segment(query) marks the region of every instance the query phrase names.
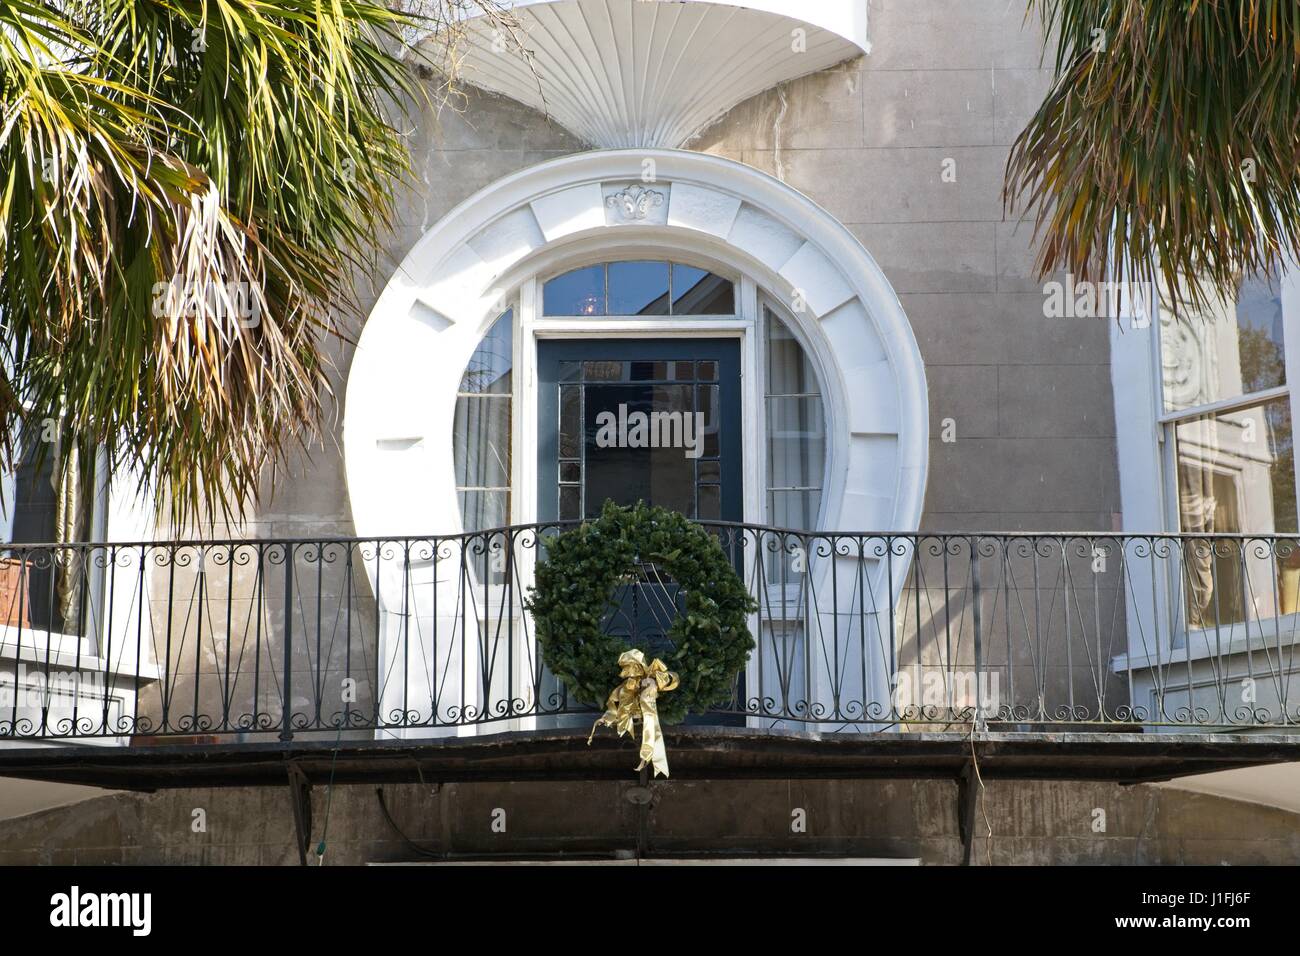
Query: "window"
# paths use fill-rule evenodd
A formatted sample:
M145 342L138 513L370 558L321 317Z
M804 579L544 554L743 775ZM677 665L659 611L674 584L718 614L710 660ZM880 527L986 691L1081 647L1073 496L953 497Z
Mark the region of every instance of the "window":
M600 454L582 450L595 439L588 420L600 400L679 414L699 413L704 423L700 453L689 459L691 480L649 464L635 476L658 487L657 498L676 501L680 511L702 520L719 519L722 481L716 433L721 387L718 361L692 354L689 338L681 338L682 354L641 361L605 359L562 361L558 371L556 516L565 521L593 515L605 497L619 497L606 485L617 478L605 472ZM819 528L829 447L823 391L815 365L778 305L759 301L757 341L765 386L762 394L741 399L755 403L762 443L762 519L768 525L807 532ZM508 525L512 521L513 359L514 311L506 311L494 321L467 363L459 385L453 432L453 468L463 531L472 533ZM605 314L611 301L623 310L658 308L681 308L735 306L732 283L704 270L677 264L636 261L607 263L566 272L546 283L547 307L580 310L586 301L595 311L587 314Z
M720 361L691 357L691 340L681 340L683 359L635 360L560 361L559 382L557 514L562 521L598 517L605 500L623 501L646 500L700 520L722 519L721 402ZM610 448L601 442L600 416L618 419L620 411L649 416L651 437L638 446ZM694 440L694 453L683 454L682 440ZM698 420L699 432L688 426Z
M816 529L821 502L826 456L826 435L824 409L819 383L813 366L797 338L770 306L763 307L766 337L766 374L767 504L769 525L797 530Z
M546 282L543 289L543 314L547 316L600 316L730 315L735 313L734 283L705 270L677 263L658 261L619 261L584 267L565 273Z
M510 522L511 498L513 311L507 311L495 321L473 354L463 374L456 403L453 438L453 458L463 531L470 532L504 526Z
M104 511L97 501L96 464L74 456L67 467L56 472L56 448L37 433L19 441L21 453L15 473L4 477L3 542L10 544L58 545L88 542L102 538ZM32 550L8 550L0 560L0 625L78 636L93 636L100 584L102 556L82 549L40 548Z
M1222 303L1203 312L1162 310L1160 327L1162 422L1172 453L1174 499L1180 531L1204 534L1294 533L1298 530L1290 387L1286 375L1286 347L1279 268L1266 273L1245 278L1234 303ZM1256 568L1250 549L1226 540L1212 548L1188 546L1184 559L1184 602L1188 627L1194 628L1294 612L1300 567Z

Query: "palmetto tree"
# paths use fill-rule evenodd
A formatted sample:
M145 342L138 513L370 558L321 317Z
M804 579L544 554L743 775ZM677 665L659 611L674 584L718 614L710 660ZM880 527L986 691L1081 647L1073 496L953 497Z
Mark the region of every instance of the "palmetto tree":
M1049 43L1056 43L1055 84L1016 143L1009 159L1004 196L1009 206L1028 207L1036 218L1040 272L1068 271L1085 280L1105 280L1108 274L1140 280L1159 280L1180 299L1204 306L1210 298L1231 298L1242 274L1262 270L1279 255L1300 253L1300 4L1293 0L1029 0L1042 15Z
M393 186L407 172L407 155L397 122L420 88L402 39L416 29L443 26L479 6L497 17L492 0L440 0L433 18L360 0L8 0L0 4L0 289L0 467L13 467L13 437L23 424L55 422L61 440L51 445L61 467L101 447L115 468L132 467L177 519L237 510L290 446L313 439L328 393L323 341L355 307L356 272L371 267L393 211Z

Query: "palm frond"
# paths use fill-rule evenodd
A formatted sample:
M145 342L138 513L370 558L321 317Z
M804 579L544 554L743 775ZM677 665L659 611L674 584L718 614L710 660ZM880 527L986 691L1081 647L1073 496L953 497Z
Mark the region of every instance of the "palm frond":
M1242 275L1264 270L1280 256L1300 253L1300 6L1292 0L1029 0L1042 16L1049 45L1055 43L1055 82L1043 103L1015 142L1007 166L1003 198L1009 210L1028 211L1034 218L1039 273L1070 272L1084 281L1105 280L1110 271L1175 290L1175 303L1204 307L1213 298L1232 298Z
M21 0L0 5L0 345L0 434L12 435L24 420L56 418L62 433L53 455L104 448L114 469L136 468L145 493L167 503L175 523L212 515L235 518L290 449L317 441L330 387L324 342L357 317L356 279L374 268L392 219L395 187L410 173L400 120L426 94L404 36L420 30L454 33L472 7L501 18L493 0L453 0L427 12L407 12L367 0ZM0 465L12 466L13 448L0 444Z

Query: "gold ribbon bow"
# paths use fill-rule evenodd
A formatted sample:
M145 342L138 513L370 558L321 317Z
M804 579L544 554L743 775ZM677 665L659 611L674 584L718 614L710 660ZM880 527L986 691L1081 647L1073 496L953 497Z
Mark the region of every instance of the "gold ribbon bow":
M605 713L594 723L588 742L589 746L598 727L602 724L616 728L620 737L626 734L635 735L634 723L639 718L642 722L642 740L639 753L641 761L635 769L639 771L648 764L652 764L655 774L669 775L666 750L657 712L657 698L659 693L676 689L680 682L677 674L668 670L662 661L656 657L648 666L641 650L634 649L622 653L618 659L622 681L609 695Z

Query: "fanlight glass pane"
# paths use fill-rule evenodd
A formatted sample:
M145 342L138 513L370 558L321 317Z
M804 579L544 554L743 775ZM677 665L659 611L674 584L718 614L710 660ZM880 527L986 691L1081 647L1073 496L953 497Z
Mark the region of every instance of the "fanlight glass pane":
M610 315L670 315L669 280L669 264L665 262L637 261L611 262L608 267L608 310Z
M730 281L704 270L675 263L672 270L673 315L730 315L735 313L734 286Z
M613 262L576 269L549 280L543 285L543 314L547 316L721 315L735 315L735 285L729 280L700 268L662 261L633 260Z
M543 290L543 313L548 316L561 315L602 316L606 314L606 267L602 264L577 269L559 276L545 283Z

